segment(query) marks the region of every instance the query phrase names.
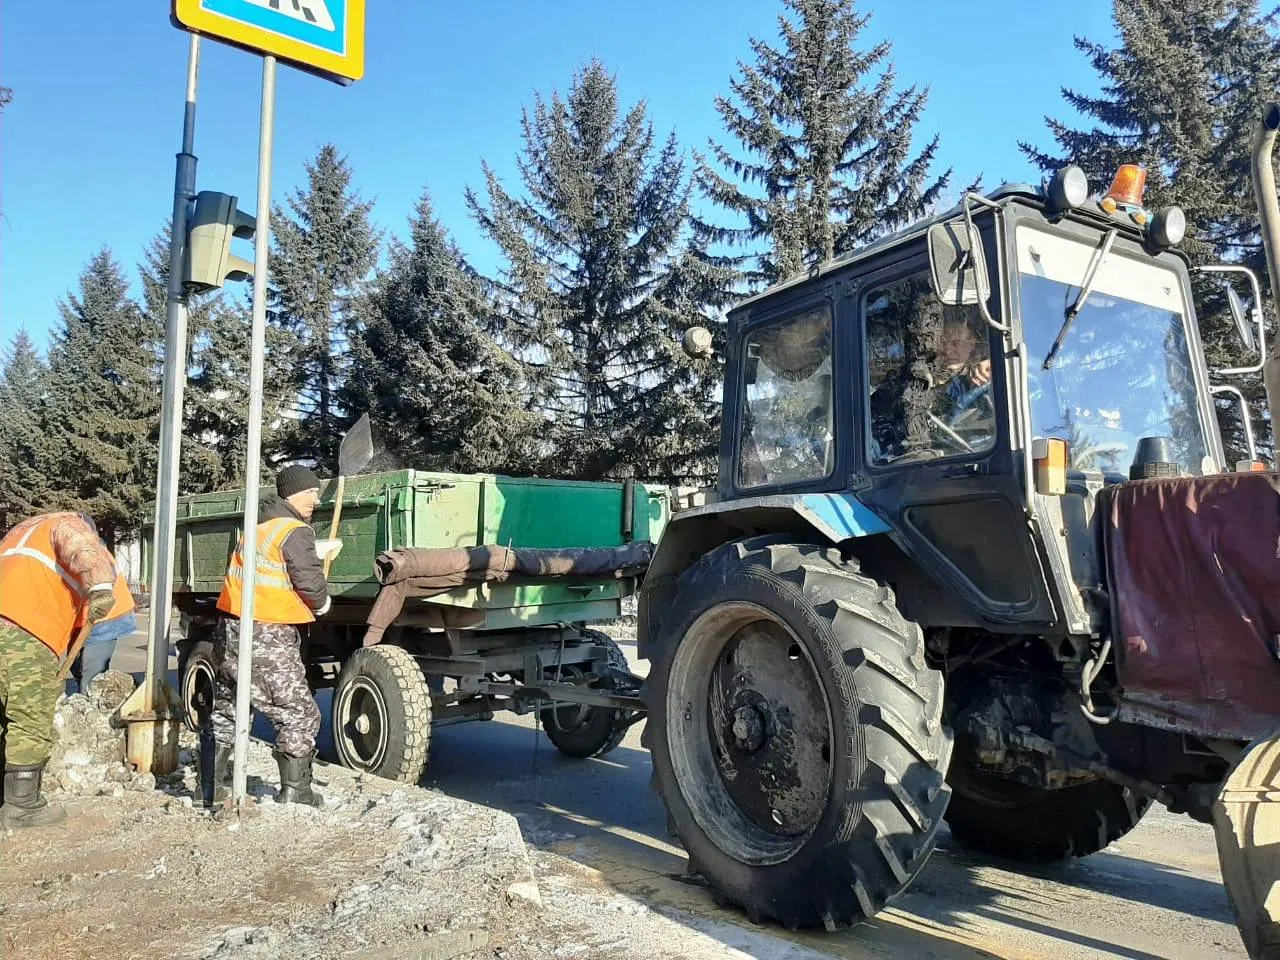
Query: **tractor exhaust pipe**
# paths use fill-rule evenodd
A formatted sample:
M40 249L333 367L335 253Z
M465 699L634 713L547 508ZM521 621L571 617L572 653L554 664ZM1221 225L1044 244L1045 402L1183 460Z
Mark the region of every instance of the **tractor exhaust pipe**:
M1264 107L1262 120L1254 141L1252 157L1252 172L1255 195L1259 210L1260 224L1273 300L1280 317L1280 203L1278 199L1273 163L1273 154L1277 133L1280 129L1280 102L1271 101ZM1271 418L1273 445L1273 458L1280 457L1280 354L1280 337L1274 337L1270 354L1265 361L1263 372L1268 408Z

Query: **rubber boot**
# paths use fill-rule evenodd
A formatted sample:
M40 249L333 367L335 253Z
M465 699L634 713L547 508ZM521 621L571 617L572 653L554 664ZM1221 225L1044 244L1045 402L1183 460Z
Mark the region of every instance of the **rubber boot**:
M200 785L202 800L206 807L220 806L231 795L227 784L234 748L213 743L210 760L206 761L206 745L201 743Z
M316 752L313 750L302 758L290 757L278 751L273 751L273 755L277 761L280 773L281 786L276 799L276 803L300 803L316 807L323 807L323 798L312 786L312 766Z
M4 804L0 808L0 824L6 827L17 828L52 825L62 822L67 818L64 809L49 806L47 800L41 796L42 775L44 767L42 763L37 765L6 765L4 775Z

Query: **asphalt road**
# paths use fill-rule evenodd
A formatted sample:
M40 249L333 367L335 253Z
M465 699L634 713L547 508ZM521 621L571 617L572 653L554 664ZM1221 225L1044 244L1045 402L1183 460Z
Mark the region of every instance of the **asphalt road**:
M779 958L801 946L847 960L878 958L948 960L989 957L1025 960L1119 957L1129 960L1232 960L1245 957L1220 878L1211 828L1155 808L1129 836L1090 858L1044 868L1028 868L974 855L953 845L948 834L910 891L870 923L833 935L753 928L739 912L719 909L706 889L685 877L685 856L666 836L663 806L649 787L650 762L639 742L640 726L633 728L624 744L605 759L584 761L563 758L527 717L439 728L434 733L424 784L466 799L507 810L519 818L529 843L595 868L614 886L660 910L682 910L685 922L711 932L733 947L734 931L766 932L777 942ZM120 648L116 669L142 670L144 639ZM325 714L321 751L331 757L326 692L320 701ZM633 646L623 645L634 670L645 672ZM254 732L269 737L269 728L259 723Z

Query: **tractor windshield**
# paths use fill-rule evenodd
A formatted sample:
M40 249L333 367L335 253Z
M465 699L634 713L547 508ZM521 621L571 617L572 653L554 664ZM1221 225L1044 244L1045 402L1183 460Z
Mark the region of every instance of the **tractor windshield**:
M1067 440L1073 469L1128 475L1139 438L1156 436L1171 437L1180 466L1186 473L1201 474L1207 450L1185 327L1185 300L1179 277L1170 269L1112 251L1100 265L1094 286L1065 337L1050 369L1045 370L1041 362L1050 352L1101 242L1089 244L1021 225L1016 234L1022 321L1032 369L1028 372L1033 435Z

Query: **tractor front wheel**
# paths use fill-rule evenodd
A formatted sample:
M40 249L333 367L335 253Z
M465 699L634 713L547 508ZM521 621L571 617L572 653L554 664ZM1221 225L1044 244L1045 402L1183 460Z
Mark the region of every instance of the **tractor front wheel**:
M961 845L977 851L1025 863L1051 862L1086 856L1098 852L1136 827L1152 801L1110 781L1093 780L1057 789L1031 787L987 774L960 760L959 752L948 777L953 791L946 815L953 838Z

